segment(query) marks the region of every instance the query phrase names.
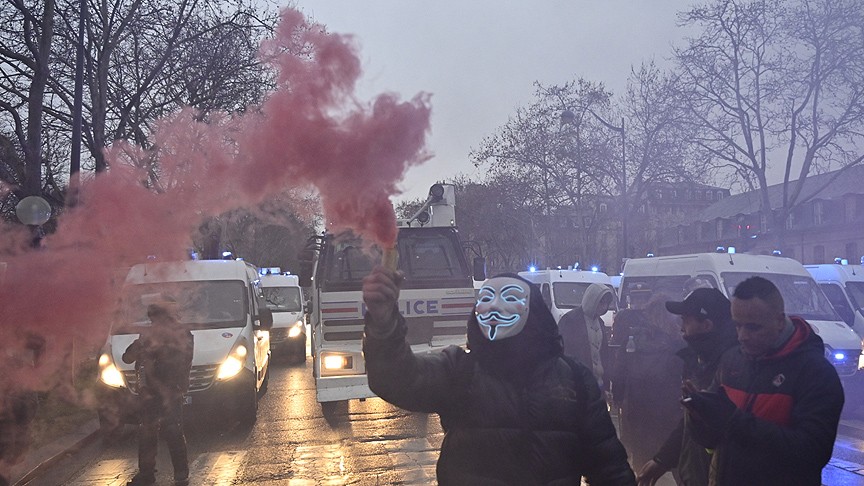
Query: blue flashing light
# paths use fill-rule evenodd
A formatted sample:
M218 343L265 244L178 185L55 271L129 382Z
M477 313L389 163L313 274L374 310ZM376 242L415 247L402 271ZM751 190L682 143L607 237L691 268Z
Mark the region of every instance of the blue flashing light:
M772 255L777 256L782 256L782 252L778 249L776 249L772 251Z
M722 246L717 246L715 250L718 253L724 253L726 252L726 248Z
M843 361L845 358L846 357L844 353L840 352L836 352L833 356L836 361Z
M574 267L573 265L574 270L579 270L580 264L579 262L575 262Z
M733 246L729 246L727 250L727 253L731 254L735 254L736 252L736 248Z
M190 259L193 260L199 260L200 256L198 252L193 250L191 251L190 252Z
M591 267L591 271L596 273L597 271L598 273L599 269L596 265Z
M221 254L222 258L227 259L231 258L232 256L232 252L228 251L223 251Z
M646 257L649 258L653 258L655 256L654 253L650 252L648 253L647 253Z
M530 266L529 266L528 270L530 271L528 272L533 272L537 271L537 270L536 266L532 266L534 265Z

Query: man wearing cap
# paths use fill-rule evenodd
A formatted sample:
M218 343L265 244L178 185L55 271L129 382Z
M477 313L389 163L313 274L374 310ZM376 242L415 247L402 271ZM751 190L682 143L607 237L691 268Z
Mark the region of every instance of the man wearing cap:
M716 288L696 288L682 301L669 301L665 304L667 311L681 317L681 331L688 346L675 353L684 361L683 379L688 380L700 389L708 388L713 381L722 353L737 345L735 329L731 322L730 301ZM653 486L663 474L676 467L681 483L686 486L707 485L711 457L705 449L694 441L685 415L652 459L642 466L637 477L640 486Z
M701 391L693 384L686 384L682 402L692 423L693 436L699 444L714 450L709 475L710 484L719 486L778 485L821 485L821 470L831 458L844 397L838 373L825 357L824 343L804 319L785 315L783 298L775 285L767 279L756 276L743 281L735 289L731 304L731 311L740 346L723 353L711 391Z
M147 313L152 325L141 331L140 335L125 351L122 358L125 363L135 363L138 380L139 414L138 453L139 470L126 486L146 486L155 484L157 441L160 432L167 443L174 471L174 485L179 486L189 485L189 471L186 443L182 425L183 396L188 389L194 345L192 333L179 322L177 301L171 296L161 295L159 301L148 304Z

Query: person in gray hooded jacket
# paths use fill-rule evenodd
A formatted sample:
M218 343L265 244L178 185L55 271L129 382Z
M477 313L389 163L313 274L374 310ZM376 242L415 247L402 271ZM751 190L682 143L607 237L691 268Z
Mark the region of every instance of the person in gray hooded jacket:
M441 351L415 355L406 341L407 327L397 308L401 274L377 266L363 282L363 297L367 306L364 347L370 389L383 399L406 410L438 413L445 433L437 466L438 485L535 485L578 485L584 476L590 484L635 486L635 477L626 460L626 452L618 440L604 400L589 368L563 356L556 322L543 301L539 288L514 274L503 274L485 281L479 291L477 303L467 325L468 351L453 345Z
M608 343L607 329L601 317L608 311L613 302L613 297L612 289L605 285L597 283L593 283L586 288L583 295L581 307L573 309L564 315L559 322L559 331L562 337L565 355L570 356L591 369L601 388L606 390L604 375L609 368Z

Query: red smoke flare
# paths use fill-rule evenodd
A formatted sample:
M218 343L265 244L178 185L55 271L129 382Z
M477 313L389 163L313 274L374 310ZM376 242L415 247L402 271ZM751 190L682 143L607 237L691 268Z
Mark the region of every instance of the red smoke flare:
M350 37L323 33L322 27L309 24L298 11L284 10L274 38L262 44L262 56L278 70L278 88L258 107L248 107L243 116L212 115L202 122L191 108L161 121L151 139L157 149L149 153L120 142L108 150L111 170L83 183L80 202L57 219L57 231L45 238L43 250L26 250L27 231L8 225L0 228L0 260L8 263L4 284L0 286L0 342L9 342L19 327L34 331L48 338L47 362L26 386L43 388L65 379L71 357L68 343L75 341L90 351L105 341L126 268L156 254L159 260L184 260L193 232L209 217L234 208L251 206L287 189L314 186L320 195L326 220L333 228L347 228L386 247L396 242L395 216L389 197L398 193L396 186L410 165L425 161L424 143L429 127L428 95L421 94L402 102L394 94L382 94L366 105L353 97L353 89L362 69ZM159 187L156 192L143 186L151 160L158 159Z

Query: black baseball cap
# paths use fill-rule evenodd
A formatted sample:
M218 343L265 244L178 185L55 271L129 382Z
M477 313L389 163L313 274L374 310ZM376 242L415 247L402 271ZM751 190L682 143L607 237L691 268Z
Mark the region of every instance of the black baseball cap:
M695 316L703 318L707 318L718 324L723 323L731 319L730 302L718 289L712 288L697 288L687 295L683 301L667 301L665 305L668 311L673 314Z

